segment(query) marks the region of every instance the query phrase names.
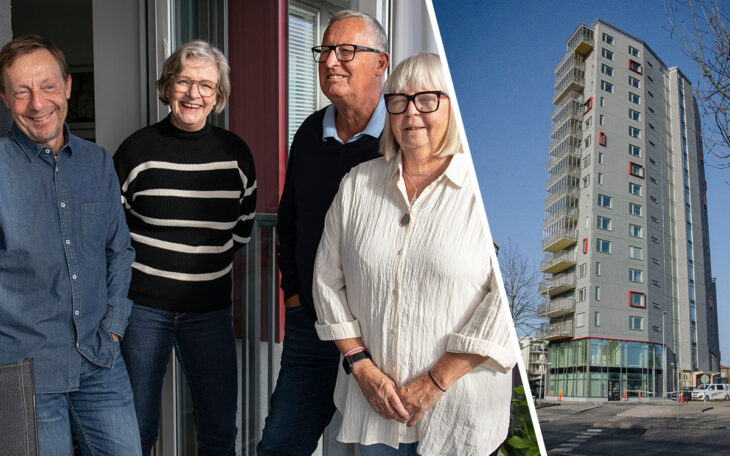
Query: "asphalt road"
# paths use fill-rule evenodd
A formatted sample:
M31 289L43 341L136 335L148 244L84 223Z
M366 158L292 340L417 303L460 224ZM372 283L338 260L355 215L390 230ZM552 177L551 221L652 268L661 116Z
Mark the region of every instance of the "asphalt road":
M679 422L676 418L676 407L670 403L567 403L538 409L540 427L548 454L553 456L564 455L578 456L587 455L659 455L664 456L679 455L730 456L730 402L713 401L707 404L692 402L680 406Z

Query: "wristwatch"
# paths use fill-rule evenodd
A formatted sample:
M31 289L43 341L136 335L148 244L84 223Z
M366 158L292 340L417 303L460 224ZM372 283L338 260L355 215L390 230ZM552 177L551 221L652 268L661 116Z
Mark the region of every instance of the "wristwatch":
M373 360L370 354L366 349L348 356L343 357L342 365L344 370L347 375L351 374L355 363L362 360L367 358Z

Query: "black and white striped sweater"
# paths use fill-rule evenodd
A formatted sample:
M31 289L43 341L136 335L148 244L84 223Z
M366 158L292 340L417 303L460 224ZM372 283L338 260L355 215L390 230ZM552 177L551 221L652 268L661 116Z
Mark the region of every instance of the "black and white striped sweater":
M204 312L223 308L231 304L231 272L234 252L249 240L255 215L256 181L252 154L244 141L235 134L209 124L197 132L182 131L171 124L169 116L161 122L137 131L123 142L113 158L122 188L122 198L136 256L129 296L135 303L159 309L181 312Z

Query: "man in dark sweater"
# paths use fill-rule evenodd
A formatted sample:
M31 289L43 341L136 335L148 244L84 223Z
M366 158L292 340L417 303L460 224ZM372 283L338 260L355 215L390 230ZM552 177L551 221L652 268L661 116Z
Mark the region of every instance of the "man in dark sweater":
M316 319L312 295L313 266L327 211L338 189L341 178L355 165L377 157L379 140L385 121L385 109L382 97L383 76L389 63L387 36L378 22L370 16L346 9L333 16L323 37L322 46L313 47L314 58L318 65L321 90L333 104L307 117L294 137L290 151L286 179L278 214L279 260L286 310L285 335L280 372L271 401L262 439L257 448L258 455L309 455L316 449L319 438L334 414L333 396L339 365L339 352L333 343L320 341L313 326Z

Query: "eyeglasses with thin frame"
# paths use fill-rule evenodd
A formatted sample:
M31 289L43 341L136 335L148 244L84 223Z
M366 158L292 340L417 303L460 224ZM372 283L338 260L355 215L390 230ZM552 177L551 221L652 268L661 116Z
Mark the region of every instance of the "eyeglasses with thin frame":
M441 91L423 91L411 95L399 93L392 93L384 95L386 109L389 114L402 114L407 110L409 102L413 102L415 109L422 113L429 113L434 112L439 109L441 96L448 98L447 94Z
M352 44L339 44L337 45L331 45L316 46L311 48L313 56L315 62L321 63L326 61L333 50L335 51L336 58L341 62L345 62L352 61L355 57L357 50L362 51L379 53L384 51L368 47Z
M218 84L214 82L206 80L198 81L183 77L176 77L174 80L174 90L181 93L189 93L193 86L197 84L199 93L203 97L209 97L216 93Z

